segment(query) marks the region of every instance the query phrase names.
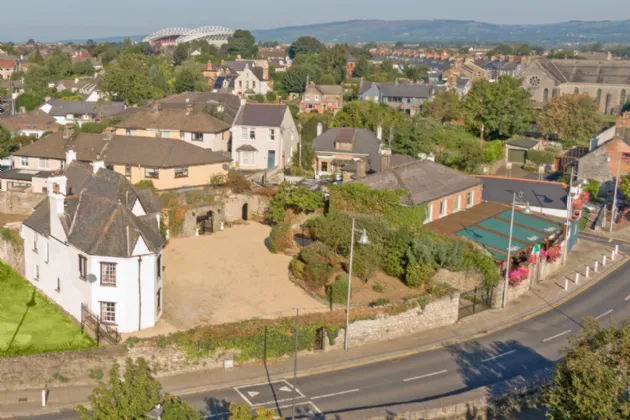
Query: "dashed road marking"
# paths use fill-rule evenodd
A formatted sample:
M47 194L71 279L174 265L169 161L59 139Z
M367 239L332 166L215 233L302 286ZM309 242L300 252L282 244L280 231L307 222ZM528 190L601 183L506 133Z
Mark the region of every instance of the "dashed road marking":
M405 382L411 381L415 380L429 377L434 376L448 372L447 370L443 370L441 371L435 372L419 376L409 378L402 380Z
M354 390L349 390L335 393L317 396L311 398L311 400L313 400L325 398L330 397L347 394L357 392L360 390L358 389L352 389Z
M611 309L607 311L606 312L599 315L600 316L595 317L595 319L599 320L599 319L604 317L608 315L613 312L613 309Z
M554 339L569 333L572 331L570 329L565 331L550 337L544 339L543 342L547 342Z
M481 361L483 363L497 359L508 355L516 352L516 350L513 350L506 352L496 356L485 359Z

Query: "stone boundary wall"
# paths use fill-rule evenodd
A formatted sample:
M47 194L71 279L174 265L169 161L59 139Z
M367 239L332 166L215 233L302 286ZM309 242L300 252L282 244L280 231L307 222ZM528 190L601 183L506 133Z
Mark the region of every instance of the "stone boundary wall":
M350 346L358 346L373 342L382 341L413 334L423 331L455 324L458 320L459 302L459 292L455 292L451 295L429 302L424 308L418 307L397 315L391 316L383 315L371 320L361 320L351 323L348 339ZM325 350L335 350L343 348L343 339L345 332L342 328L334 345L325 346Z
M19 274L24 278L25 272L25 266L24 251L23 247L17 246L10 242L0 238L0 259L8 265Z
M13 214L19 214L30 215L34 207L42 201L47 195L40 193L9 191L0 191L0 213Z

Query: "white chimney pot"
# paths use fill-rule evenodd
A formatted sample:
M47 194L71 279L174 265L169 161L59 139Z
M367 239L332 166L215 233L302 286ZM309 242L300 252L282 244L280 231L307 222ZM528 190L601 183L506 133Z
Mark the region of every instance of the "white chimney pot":
M71 163L77 159L77 156L75 151L73 150L68 150L66 153L66 166L71 164Z

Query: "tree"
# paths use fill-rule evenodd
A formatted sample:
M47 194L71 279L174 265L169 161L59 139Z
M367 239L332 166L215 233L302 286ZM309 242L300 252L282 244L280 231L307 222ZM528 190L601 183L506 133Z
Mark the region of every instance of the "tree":
M630 112L630 100L623 105L623 106L621 110L621 114L622 114L626 112Z
M259 43L259 47L266 48L274 48L278 46L280 44L276 41L264 41Z
M418 81L428 74L429 68L425 66L405 65L403 72L405 77L414 81Z
M229 38L227 43L222 46L221 50L224 55L237 56L239 55L243 58L253 58L257 56L258 52L258 47L255 43L255 39L251 32L246 30L236 30L231 38Z
M456 92L448 91L442 91L435 95L434 99L423 104L423 109L422 114L426 117L430 118L441 123L445 123L462 118L461 102L459 96Z
M549 411L548 417L555 420L584 419L628 419L630 412L630 401L627 396L630 385L630 370L628 364L630 357L630 325L627 321L620 329L614 324L606 328L600 327L595 319L587 318L584 322L584 327L578 336L569 338L569 345L563 350L564 356L556 366L552 384L546 391L543 397L544 404Z
M287 210L291 210L295 214L311 211L311 212L323 207L324 203L323 199L320 193L312 191L305 187L293 186L287 183L282 183L271 201L269 208L268 219L273 222L281 222L287 217Z
M16 102L16 106L19 110L19 108L24 107L27 111L31 111L35 109L44 102L44 96L34 93L27 92L18 96Z
M310 36L302 36L293 42L289 48L288 53L290 58L293 59L299 54L305 54L307 55L320 53L326 49L325 45L315 38Z
M158 404L162 404L164 408L163 419L174 420L186 419L195 420L201 420L203 416L190 408L187 403L181 401L177 398L169 395L160 396L161 384L151 376L151 372L147 362L140 357L135 363L131 358L126 360L124 373L121 378L119 365L115 362L109 372L108 382L100 382L89 397L90 410L81 405L76 408L82 420L131 419L143 419L148 412Z
M489 58L495 55L511 55L515 53L514 49L510 46L506 44L499 44L492 50L488 52L488 56Z
M91 62L90 60L80 60L82 61L75 62L73 65L72 70L74 74L79 75L94 75L95 71L94 67Z
M176 93L181 93L191 91L207 91L207 79L203 78L202 70L199 64L192 62L180 67L176 72L176 77L174 86Z
M252 414L252 409L249 405L245 404L238 404L231 403L229 407L230 414L229 420L273 420L278 417L276 417L276 413L271 409L267 409L261 406L261 407L256 408L256 415Z
M173 56L173 63L177 66L182 64L188 57L188 44L184 43L183 43L176 46Z
M584 143L599 131L602 127L602 123L597 102L586 94L570 94L556 97L551 99L544 107L537 121L537 125L543 134L548 137L556 137L570 144Z
M38 45L36 45L33 54L30 58L29 61L36 64L41 65L45 64L44 63L44 59L41 54L40 49Z
M32 65L29 70L24 76L24 86L26 93L30 93L35 94L39 96L45 96L48 91L48 87L47 82L48 78L46 69L44 67L37 65Z
M495 84L485 80L475 84L462 102L462 107L467 129L476 135L481 135L482 127L486 138L493 139L499 139L508 138L529 128L531 123L532 116L531 105L531 93L523 88L520 80L507 76L502 76Z
M375 133L379 125L382 125L383 133L388 133L391 127L402 121L406 117L395 109L384 104L379 104L369 101L354 101L344 105L344 106L334 117L331 124L332 127L342 127L365 128Z
M281 82L281 87L288 92L303 93L305 89L307 78L311 80L319 80L323 72L319 66L315 65L303 64L297 65L293 64L286 72Z
M319 79L319 84L322 85L333 85L337 84L336 80L335 80L334 76L329 73L325 74Z
M117 63L110 65L103 79L101 86L103 90L112 94L123 100L128 105L135 105L144 103L147 99L151 98L152 90L150 75L148 69L146 57L139 54L125 54L118 57Z
M268 91L266 94L266 98L267 102L273 103L277 102L277 95L276 93L272 91Z
M370 67L368 59L365 57L361 57L357 62L357 63L353 71L353 76L356 77L368 77L370 73Z
M6 128L0 125L0 158L4 158L14 152L18 149L18 144L12 139L11 134Z
M32 38L31 38L27 41L27 45L33 45L35 44L35 40Z

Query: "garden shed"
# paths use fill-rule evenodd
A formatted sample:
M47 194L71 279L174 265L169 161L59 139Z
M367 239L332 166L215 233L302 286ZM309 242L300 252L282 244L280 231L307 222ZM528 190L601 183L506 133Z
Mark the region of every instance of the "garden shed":
M514 139L510 140L505 143L505 156L506 162L514 163L520 165L525 165L527 160L527 152L530 150L538 150L540 141L525 137L519 137Z

